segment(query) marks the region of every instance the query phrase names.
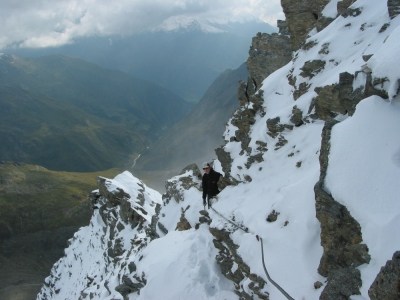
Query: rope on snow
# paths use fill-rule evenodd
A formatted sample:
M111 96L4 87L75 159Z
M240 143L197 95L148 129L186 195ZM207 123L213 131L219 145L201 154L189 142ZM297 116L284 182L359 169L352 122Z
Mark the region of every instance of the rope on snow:
M247 233L251 233L255 235L256 235L256 240L260 242L261 246L261 252L263 268L266 275L268 279L285 297L290 300L294 300L282 287L271 278L266 267L264 256L263 243L263 239L257 234L250 232L248 228L238 224L222 215L221 213L216 210L212 207L211 208L212 210L221 217L233 225L237 228Z

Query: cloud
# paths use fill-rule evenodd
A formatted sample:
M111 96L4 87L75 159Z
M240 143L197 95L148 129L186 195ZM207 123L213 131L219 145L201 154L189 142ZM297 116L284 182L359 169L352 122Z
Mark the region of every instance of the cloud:
M48 47L62 45L70 42L75 38L88 36L127 35L178 24L194 20L205 23L209 22L216 23L240 22L257 19L276 25L276 20L284 18L280 4L280 0L221 0L119 0L115 1L99 0L2 0L0 4L0 48L11 47Z

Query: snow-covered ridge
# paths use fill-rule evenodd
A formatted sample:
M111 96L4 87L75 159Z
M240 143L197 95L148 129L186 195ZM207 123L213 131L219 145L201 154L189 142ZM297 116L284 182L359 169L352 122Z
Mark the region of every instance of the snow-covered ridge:
M198 170L194 167L167 181L167 192L163 197L126 171L113 179L99 179L99 189L91 196L95 207L90 225L77 232L64 257L54 267L37 299L236 299L244 295L258 299L286 299L266 278L262 264L258 236L263 240L266 265L271 276L295 299L335 299L339 296L354 299L384 299L379 288L369 291L380 270L400 247L400 239L397 231L400 226L400 210L398 201L400 170L400 109L399 88L400 70L397 66L397 51L399 47L400 16L390 19L386 1L360 0L351 5L357 14L338 17L321 32L312 31L303 48L294 53L293 60L264 80L261 90L263 100L260 107L251 101L239 108L233 117L237 119L250 112L254 117L246 137L246 148L236 135L238 128L230 119L226 129L223 150L231 160L229 164L219 159L214 164L217 171L225 170L226 180L236 183L224 188L213 205L214 209L226 217L249 228L248 232L238 230L212 210L203 211ZM347 234L341 237L346 243L333 243L336 230L353 228L342 223L344 216L359 225L361 240L347 245ZM315 193L319 187L330 197L332 207L340 209L335 220ZM333 259L344 264L335 269L330 262L321 267L328 251L339 255ZM349 254L357 247L366 252L355 264ZM339 1L331 1L324 12L328 16L336 15L334 7ZM294 107L301 112L301 123L293 124ZM353 79L350 84L341 85L341 73ZM256 291L254 278L268 282ZM331 233L327 232L324 217L333 224ZM349 273L348 283L335 287L335 279L345 281ZM376 282L391 283L387 276ZM321 139L329 139L327 144L321 146ZM352 250L342 255L341 249Z
M161 194L147 187L143 183L127 171L111 179L99 178L99 190L92 192L93 215L89 225L80 229L69 242L70 246L65 250L65 257L61 259L54 265L50 277L46 279L43 289L37 299L83 299L87 298L106 299L118 299L126 288L122 280L138 288L145 284L145 280L140 274L127 278L121 276L129 274L136 268L135 263L138 259L135 254L140 253L140 249L151 240L151 223L156 208L161 202Z

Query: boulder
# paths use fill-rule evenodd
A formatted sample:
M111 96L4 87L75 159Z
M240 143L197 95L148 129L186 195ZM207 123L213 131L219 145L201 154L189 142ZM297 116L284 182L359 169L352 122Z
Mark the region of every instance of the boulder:
M400 0L388 0L387 3L389 15L391 19L392 19L399 15L400 13Z
M213 241L215 248L219 250L219 251L216 257L217 264L219 265L221 272L226 278L234 283L235 288L235 292L239 297L239 299L253 299L255 295L260 299L269 300L269 294L265 289L267 282L261 277L251 272L250 268L244 261L240 255L238 255L237 250L240 247L234 243L230 236L230 233L224 229L210 228L210 232L215 238Z
M328 25L330 21L323 17L321 13L324 7L328 4L329 0L281 0L281 4L286 17L286 20L291 41L291 49L294 51L299 49L305 41L310 30L315 27L320 30Z
M291 50L288 36L277 34L258 33L255 37L253 37L249 52L249 56L247 60L247 66L248 68L250 81L248 83L249 88L252 87L249 94L254 94L261 86L263 80L276 70L287 64L291 59Z
M318 269L319 274L327 277L328 284L324 289L321 295L321 299L349 299L349 295L360 294L359 289L361 285L361 279L359 271L356 267L369 262L370 258L367 245L361 243L362 239L361 226L351 215L347 208L335 200L332 195L324 189L324 183L329 162L330 141L331 131L337 121L328 121L325 125L322 134L322 138L320 154L320 178L314 188L316 203L316 216L320 223L321 227L321 244L323 248L323 252Z
M400 251L396 251L393 255L392 259L387 262L385 266L382 267L379 273L370 288L368 292L371 300L378 300L382 299L391 300L400 299Z

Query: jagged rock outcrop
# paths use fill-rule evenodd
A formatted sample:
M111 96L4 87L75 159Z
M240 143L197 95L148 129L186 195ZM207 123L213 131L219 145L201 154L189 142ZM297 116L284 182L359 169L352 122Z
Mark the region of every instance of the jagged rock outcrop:
M281 0L281 4L286 17L287 26L290 33L292 50L298 50L304 42L309 32L312 28L316 27L318 23L325 23L321 14L322 10L330 0Z
M363 70L356 72L354 75L347 72L339 73L339 82L336 84L316 88L315 91L317 95L313 100L310 107L309 112L315 109L315 117L324 120L330 120L334 118L339 114L346 115L344 114L353 115L356 107L361 100L373 95L377 95L385 99L388 98L387 93L382 88L384 79L372 78L371 70L366 65ZM353 84L355 79L364 80L365 85L353 90Z
M128 199L130 197L126 192L119 188L117 188L113 191L109 191L107 182L107 178L102 177L98 177L97 179L97 183L99 188L99 193L96 195L90 195L91 199L95 200L102 196L108 199L110 204L115 205L120 205L123 200ZM91 203L94 204L96 203Z
M238 97L241 105L251 102L250 97L256 94L257 91L261 86L263 80L275 71L289 62L292 57L292 52L289 43L288 30L286 21L278 21L279 34L275 33L271 34L263 33L259 33L252 39L252 43L249 52L249 56L246 62L249 74L247 83L242 83L239 87Z
M287 22L284 20L277 20L277 26L279 30L279 33L283 35L288 36L290 35L290 33L288 29Z
M291 59L292 52L289 43L287 27L285 21L278 21L278 26L281 34L274 34L258 33L252 40L252 44L249 51L249 57L247 61L247 67L249 72L249 76L247 82L241 82L238 89L238 96L240 107L234 114L230 122L238 128L232 138L230 139L241 143L242 153L250 154L253 150L249 147L249 131L254 122L257 114L264 115L265 111L262 105L263 101L263 92L259 90L264 79L281 67L288 63ZM232 160L222 146L216 150L217 156L222 165L223 170L225 173L225 178L229 184L237 184L237 180L230 178L231 166ZM267 151L267 144L260 140L258 149L259 153L249 157L246 167L249 168L253 163L262 161L262 153Z
M380 299L391 300L400 299L400 251L398 251L393 254L392 260L388 261L384 267L382 267L378 275L371 286L368 292L371 300L382 300Z
M392 19L399 15L400 13L400 1L398 0L387 0L388 10L390 18Z
M132 280L129 276L125 275L122 276L122 283L115 288L115 290L119 292L124 298L124 299L128 300L129 298L128 296L129 294L138 292L146 285L147 281L143 273L141 277L137 276L139 275L134 275Z
M90 195L90 199L92 200L92 206L95 208L99 208L100 215L105 223L111 222L110 223L113 229L120 231L125 227L124 223L130 223L134 227L138 226L141 227L146 220L147 211L143 208L145 200L143 195L144 189L143 184L139 184L141 193L139 193L135 202L138 204L134 206L130 203L130 196L122 189L118 187L114 189L110 189L110 182L107 178L99 177L97 181L99 189L99 193L95 192ZM156 231L157 215L154 215L149 227L146 230L151 239L159 237ZM117 221L109 215L112 208L119 206L119 214L123 223ZM98 203L99 199L107 199L108 201L98 207ZM155 211L159 213L160 205L156 203ZM119 250L113 251L109 250L113 253L119 253ZM116 247L118 248L118 242Z
M332 271L328 279L326 286L322 292L319 300L346 299L350 299L350 296L360 294L359 289L361 285L361 276L359 270L355 268L345 268L341 269L336 269Z
M329 0L303 0L299 1L293 0L280 0L286 17L286 23L291 41L291 47L293 51L299 49L304 43L311 29L316 28L319 32L332 22L332 18L323 16L322 11L329 2ZM343 16L354 15L354 11L349 10L349 6L355 1L351 0L342 0L337 3L338 14Z
M314 61L309 61L305 62L304 66L302 67L300 75L305 78L306 76L309 79L313 78L314 76L324 69L326 62L322 60L312 60Z
M181 216L179 222L178 222L175 230L182 231L188 230L192 228L191 224L190 223L185 216L185 212L191 207L189 206L185 209L181 208Z
M165 187L166 191L163 195L163 200L168 203L172 198L178 203L184 200L184 191L192 187L197 187L199 190L201 186L201 179L202 175L197 165L195 164L190 164L183 169L178 176L174 177L167 181Z
M255 51L262 48L259 44L271 42L270 38L259 33L254 42L253 65L249 66L249 81L241 83L238 93L240 106L228 123L225 135L226 145L216 150L226 183L239 185L222 192L212 210L203 210L201 199L201 175L196 165L190 166L169 181L163 198L161 215L152 205L151 219L140 208L146 199L139 184L139 196L133 197L122 188L110 189L107 179L93 198L99 205L100 221L107 223L106 236L106 258L113 263L119 263L126 250L123 245L131 243L133 247L129 257L141 260L139 249L147 245L144 261L152 255L159 258L159 252L153 249L161 245L173 248L177 243L191 256L179 270L184 272L187 265L198 267L201 279L215 269L215 258L220 270L210 281L217 278L225 290L219 292L235 293L239 299L269 299L276 291L268 287L260 271L259 259L252 251L250 229L233 232L232 220L248 225L252 232L266 239L271 268L280 280L292 276L286 282L296 299L348 299L362 292L364 297L369 284L361 281L376 276L377 271L369 261L383 261L379 248L372 245L378 231L382 232L386 227L370 230L368 226L361 228L372 216L366 208L359 209L360 204L373 204L380 195L368 196L363 190L365 177L350 174L351 169L370 162L358 158L355 150L349 161L341 162L342 154L352 141L362 152L369 139L357 135L361 128L365 129L379 107L390 94L391 102L398 87L398 73L386 74L372 49L381 49L393 41L395 35L377 33L383 25L375 20L367 26L361 17L364 11L372 14L377 5L370 0L364 2L365 6L348 8L352 1L338 1L338 12L343 16L334 21L345 29L337 35L332 29L326 37L311 39L295 55L294 59L267 80L263 79L270 71L266 65L257 65L268 58L257 57L260 53L267 56L268 50ZM395 253L392 260L383 268L370 289L371 299L399 298L395 291L399 282L399 253ZM296 35L296 43L302 45L310 26L324 26L321 10L327 1L287 1L286 5L295 7L303 19ZM143 274L127 261L118 275L116 290L125 297L131 293L144 293L152 275ZM141 231L129 241L123 240L119 233L133 226ZM368 52L364 47L346 39L362 33L365 44L370 44ZM383 126L373 133L378 148L384 140L380 138L387 128ZM399 108L394 106L385 108L379 116L379 123L394 110ZM352 51L339 52L336 42L346 42ZM380 14L386 16L386 6L380 6ZM394 155L396 169L399 163L397 151ZM179 256L175 263L180 260L183 252L173 249ZM350 141L342 143L343 131ZM195 279L196 271L184 273ZM105 195L110 198L109 204L103 203ZM396 214L389 222L399 222ZM218 290L217 284L205 291ZM397 33L389 24L385 29ZM392 129L400 125L388 122ZM397 248L398 238L390 247ZM190 281L185 287L195 288ZM286 268L291 268L290 274L285 274ZM289 18L288 24L292 26L294 21ZM390 117L397 120L397 112ZM349 25L353 20L358 26ZM163 238L150 241L164 234ZM153 256L146 263L155 261ZM282 21L279 27L286 28ZM218 294L214 298L225 298ZM348 68L349 60L354 63ZM160 223L163 217L166 225ZM124 207L126 201L131 205ZM234 216L229 219L223 215Z
M252 44L249 51L249 57L247 60L247 65L249 73L249 78L247 84L247 95L252 95L260 88L263 80L270 74L290 61L291 57L291 50L289 44L289 37L282 34L276 34L258 33L252 40Z
M292 110L292 114L290 118L290 120L296 127L300 126L304 123L303 118L303 114L302 110L301 110L296 106L294 106Z
M325 124L322 134L322 138L320 154L320 179L314 188L316 203L316 215L321 225L321 244L324 250L318 270L320 274L327 277L328 283L322 293L320 299L346 299L354 294L360 294L359 289L361 285L361 280L360 271L356 268L364 263L368 263L370 259L367 246L361 243L362 239L361 228L359 224L350 214L346 207L337 202L324 188L324 182L329 162L330 140L331 133L333 126L338 122L332 121Z
M214 150L218 159L221 163L222 169L225 174L225 178L230 178L231 166L231 165L233 161L230 155L227 151L225 151L223 146L222 146Z
M349 7L354 1L355 0L342 0L338 2L337 5L338 14L340 15L344 15L346 11Z
M269 294L264 289L267 283L263 278L251 272L250 267L245 263L240 255L238 255L237 250L240 247L234 243L230 237L230 232L226 230L211 227L210 232L215 238L213 241L215 246L219 251L216 259L223 275L235 284L235 293L238 295L239 299L254 299L255 295L258 299L269 300Z
M282 132L286 129L288 130L292 130L293 129L293 125L284 124L280 123L280 117L275 117L277 118L269 119L267 121L267 126L268 130L267 134L274 138L276 137Z
M370 261L368 246L363 241L360 224L350 213L348 209L337 201L326 189L324 180L329 162L330 138L331 129L336 123L335 118L339 116L351 116L355 113L356 107L362 100L375 95L387 100L388 94L384 87L388 85L388 79L374 76L373 71L368 65L372 54L361 56L365 63L359 70L353 73L343 72L339 74L337 83L326 86L313 87L317 95L312 100L308 112L300 110L297 106L293 107L290 122L297 126L312 122L316 119L326 121L321 145L320 160L321 169L320 174L320 179L314 188L316 203L316 214L321 226L321 244L324 250L318 270L321 275L327 277L327 282L321 294L321 299L347 299L352 295L360 293L361 281L361 274L357 267ZM333 60L325 60L324 57L329 55L331 45L327 42L321 45L316 41L310 41L304 45L308 32L315 27L320 31L330 20L322 18L321 11L328 1L281 1L287 18L287 23L280 23L283 29L287 24L292 41L292 50L296 50L303 45L303 50L307 51L317 46L321 48L317 51L321 58L304 62L298 73L298 78L291 76L293 69L289 72L288 81L294 87L293 95L294 101L307 93L311 85L310 81L324 71L325 67L329 64L335 65L340 63ZM250 133L257 116L265 115L262 96L255 92L263 80L260 74L252 75L252 72L262 72L261 69L254 68L248 71L251 77L247 83L242 83L239 89L239 98L241 106L232 118L231 123L238 128L234 135L229 137L231 142L240 142L241 148L240 155L254 156L254 150L250 146ZM292 125L281 123L279 116L267 120L268 135L277 141L274 150L278 150L288 143L282 132L293 129ZM362 15L362 7L350 8L354 1L343 0L337 3L338 14L345 18L354 18ZM227 158L225 169L231 172L229 164L231 159L228 153L222 147L218 150L220 159ZM389 6L391 18L395 13L397 7L393 0ZM268 145L264 142L263 147L266 151ZM262 153L260 158L254 161L260 162L262 158ZM389 25L379 31L384 32ZM256 95L262 97L254 101ZM359 30L365 30L365 24ZM301 161L296 166L301 167ZM258 61L256 56L253 61ZM251 167L251 163L245 166Z
M201 224L206 224L210 225L210 224L212 221L210 217L208 212L206 210L202 210L198 213L200 213L199 222L200 223L196 224L196 229L198 229L198 226Z
M160 211L161 195L157 203L153 201L146 186L140 181L136 179L127 171L117 176L121 182L130 182L130 186L122 184L118 181L100 177L98 179L98 190L93 191L89 197L92 202L93 214L90 224L80 229L69 242L69 247L65 252L74 254L70 256L67 255L55 264L37 299L52 299L59 296L65 291L72 299L95 299L106 293L119 299L122 295L123 299L129 299L129 294L138 293L147 284L146 273L138 271L134 260L136 255L154 239L160 237L157 229L158 215ZM75 276L81 277L72 290L64 283L70 281ZM73 274L70 268L76 263L85 266ZM119 276L112 275L115 270L119 270ZM97 253L97 257L92 257L93 253ZM59 280L62 276L63 280Z

